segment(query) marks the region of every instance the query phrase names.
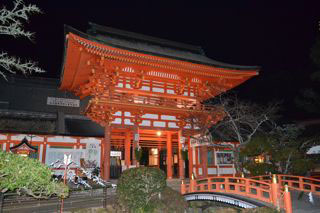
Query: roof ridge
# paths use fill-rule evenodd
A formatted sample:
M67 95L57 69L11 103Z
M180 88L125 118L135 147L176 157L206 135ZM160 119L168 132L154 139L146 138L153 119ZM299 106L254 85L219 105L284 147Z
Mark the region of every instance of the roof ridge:
M157 37L146 35L134 32L127 31L114 28L100 25L90 22L89 21L90 29L86 32L90 34L95 33L96 30L107 33L127 38L146 42L150 42L155 44L159 44L165 46L178 49L187 50L193 52L197 52L198 54L205 55L203 48L201 46L188 44L180 42L164 39Z
M85 33L78 30L68 25L65 25L65 34L72 33L76 34L76 35L88 40L116 48L119 48L131 51L148 54L150 55L164 57L177 60L190 62L193 63L211 66L215 66L217 68L233 69L242 70L254 70L258 71L262 68L258 66L251 66L235 65L217 61L207 57L205 54L200 54L193 51L193 52L175 48L175 49L168 47L170 51L166 50L159 44L154 46L158 46L156 51L152 48L150 46L147 42L142 45L137 44L137 42L130 41L130 39L123 39L125 38L120 39L115 37L109 36L109 37L102 34L98 34L94 35L93 32L89 33ZM66 39L65 41L65 49L66 47ZM129 43L123 43L123 41L127 42ZM61 75L62 77L63 73L62 71Z

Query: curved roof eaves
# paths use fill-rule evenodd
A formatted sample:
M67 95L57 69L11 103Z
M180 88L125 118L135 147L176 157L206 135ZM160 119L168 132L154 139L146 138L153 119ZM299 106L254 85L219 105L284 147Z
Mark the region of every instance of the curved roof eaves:
M193 63L200 64L222 68L241 70L255 70L257 71L261 68L258 66L249 66L235 65L221 62L213 60L201 54L197 54L187 51L183 51L178 49L165 47L158 45L130 40L122 39L112 36L109 37L100 35L98 34L94 36L80 31L73 28L71 26L65 25L65 34L72 33L89 40L102 44L108 45L113 47L127 50L156 56L169 58L177 60L185 61Z

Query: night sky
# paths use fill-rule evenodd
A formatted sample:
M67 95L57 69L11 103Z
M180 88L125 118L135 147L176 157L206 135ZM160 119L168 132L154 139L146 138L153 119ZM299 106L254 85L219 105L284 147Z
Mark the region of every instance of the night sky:
M229 1L230 3L216 3L210 6L199 3L193 3L196 5L180 4L161 4L162 0L146 5L136 1L119 1L118 5L111 4L112 1L98 1L94 0L79 2L81 1L32 1L24 0L28 3L35 3L42 9L43 15L34 15L26 26L28 30L36 32L34 44L25 39L16 40L1 35L1 49L7 50L11 54L38 61L40 66L48 72L41 77L60 78L64 39L64 23L85 32L88 26L87 22L93 22L102 25L152 36L180 42L202 46L209 58L227 63L243 65L257 65L262 67L260 75L248 81L236 89L241 98L264 104L273 100L283 100L284 109L282 113L289 120L306 119L305 114L294 106L294 98L300 89L307 87L310 83L309 76L315 69L310 59L310 50L317 36L319 36L320 6L312 1L300 1L296 4L291 1L270 1L277 3L274 5L260 1ZM10 0L2 0L0 4L4 3L10 8Z

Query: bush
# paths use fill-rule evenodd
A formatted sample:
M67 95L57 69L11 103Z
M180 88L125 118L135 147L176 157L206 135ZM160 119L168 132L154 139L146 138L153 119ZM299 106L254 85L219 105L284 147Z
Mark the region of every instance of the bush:
M248 170L249 171L251 176L255 176L264 175L271 173L276 173L276 170L272 164L264 163L259 163L249 162L244 164L244 168Z
M15 191L21 193L27 194L36 198L46 198L51 196L56 195L60 197L66 197L68 194L68 187L62 183L58 183L52 180L51 177L52 173L50 169L37 160L26 157L23 157L16 154L8 153L0 151L0 192Z
M166 185L166 176L163 171L157 168L140 167L129 169L124 171L118 181L117 190L117 197L119 204L127 209L131 209L134 212L148 212L152 211L153 206L151 200L165 189Z
M169 187L165 187L165 188L161 194L161 198L157 197L155 197L152 201L153 206L155 207L154 212L155 213L161 213L165 212L176 213L185 213L187 208L188 208L188 203L180 193L174 190Z

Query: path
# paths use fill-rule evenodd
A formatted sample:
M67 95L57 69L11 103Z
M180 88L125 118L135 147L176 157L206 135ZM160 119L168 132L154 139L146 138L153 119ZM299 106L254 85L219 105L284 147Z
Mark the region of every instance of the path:
M320 213L320 196L317 196L313 195L314 200L314 204L312 204L309 202L308 193L304 193L302 197L299 199L298 199L300 192L298 191L291 191L292 204L294 213Z

